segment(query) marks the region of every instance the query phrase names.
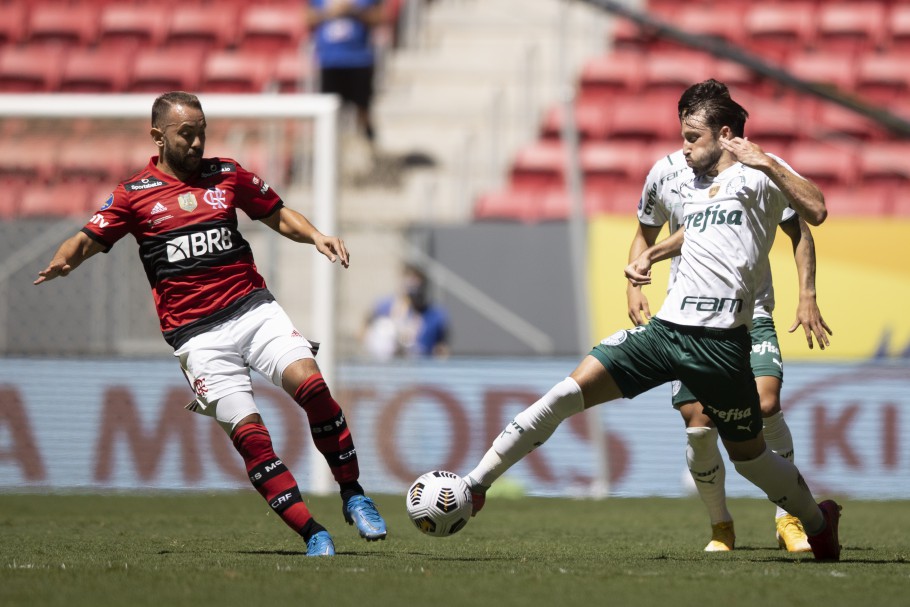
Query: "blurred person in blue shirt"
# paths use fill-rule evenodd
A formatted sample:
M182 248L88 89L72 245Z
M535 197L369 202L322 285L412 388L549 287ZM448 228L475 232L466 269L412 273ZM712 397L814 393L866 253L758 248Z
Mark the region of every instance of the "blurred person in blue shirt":
M375 139L375 131L371 116L371 106L374 90L373 84L376 61L376 53L372 38L373 30L386 22L387 14L384 0L309 0L307 23L313 31L316 56L320 71L321 92L338 94L344 102L356 106L358 126L372 146Z
M427 277L421 269L409 264L404 266L400 293L379 300L368 319L364 341L368 353L375 359L444 357L448 355L449 321L447 311L440 306L433 304L430 298Z

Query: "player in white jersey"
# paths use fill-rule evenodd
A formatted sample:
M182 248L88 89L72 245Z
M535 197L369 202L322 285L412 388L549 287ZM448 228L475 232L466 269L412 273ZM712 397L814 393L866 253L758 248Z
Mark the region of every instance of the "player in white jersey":
M765 492L768 498L801 521L817 560L839 560L838 529L840 507L830 499L818 504L794 464L767 449L761 429L759 398L749 359L751 343L748 331L757 285L754 271L760 259L767 257L777 226L788 203L812 226L823 222L827 214L821 194L742 137L747 112L729 97L705 100L687 111L681 119L684 155L695 176L683 187L685 240L681 232L644 252L628 271L629 278L640 284L650 283L650 264L681 252L675 283L664 306L647 325L619 331L600 342L570 374L524 411L518 414L495 440L476 467L465 476L473 494L475 513L484 505L486 489L509 468L548 439L564 419L600 403L634 396L675 379L682 380L694 393L714 423L738 472Z
M718 432L692 392L679 380L672 382L672 404L681 414L686 425L687 446L686 453L687 466L700 497L707 507L712 529L712 538L705 551L730 551L736 545L733 519L726 505L724 463L717 445ZM783 365L777 336L771 314L774 308L774 292L768 260L764 258L753 314L751 335L752 341L751 364L759 393L764 435L769 449L793 462L794 456L793 439L780 407L780 394L783 376ZM658 160L649 172L638 206L639 226L630 248L629 261L634 261L644 250L653 245L664 224L669 224L670 234L675 233L684 221L680 188L694 177L681 149ZM805 326L809 348L813 347L812 330L816 332L822 350L828 343L826 331L830 331L821 316L815 299L814 276L815 261L813 240L808 227L789 206L784 211L780 228L791 238L800 282L800 299L796 320L790 328L791 332L801 325ZM811 550L799 520L778 506L775 519L776 535L780 547L792 552L806 552ZM640 287L630 283L627 292L629 316L635 325L642 325L650 317L648 301ZM673 283L678 257L673 257L668 285L668 291ZM771 155L780 165L788 167L781 159Z

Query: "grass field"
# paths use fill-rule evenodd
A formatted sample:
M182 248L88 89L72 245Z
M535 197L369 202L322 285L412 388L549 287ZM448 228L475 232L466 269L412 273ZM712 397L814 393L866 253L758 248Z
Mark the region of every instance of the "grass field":
M906 605L910 594L910 506L907 502L845 502L841 527L842 563L815 563L810 556L792 556L775 548L771 503L758 500L731 500L737 528L737 551L725 554L704 554L707 526L702 506L696 499L613 499L602 501L532 498L490 500L483 513L456 536L438 540L421 535L407 520L402 496L377 496L376 501L391 527L385 542L365 543L342 520L338 498L310 498L309 507L333 534L339 555L334 558L306 558L303 542L286 529L253 491L235 493L128 495L0 495L0 605L6 607L56 605L69 607L113 605L269 606L484 605L709 605L758 606Z

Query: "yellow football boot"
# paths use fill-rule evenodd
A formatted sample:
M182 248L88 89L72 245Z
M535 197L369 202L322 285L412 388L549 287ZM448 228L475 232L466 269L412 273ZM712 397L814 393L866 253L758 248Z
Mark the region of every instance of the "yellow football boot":
M776 519L776 536L778 541L779 547L793 553L811 552L811 547L809 543L805 532L799 519L789 514Z
M734 550L735 536L733 521L725 521L716 524L712 524L712 539L704 549L706 552L729 551Z

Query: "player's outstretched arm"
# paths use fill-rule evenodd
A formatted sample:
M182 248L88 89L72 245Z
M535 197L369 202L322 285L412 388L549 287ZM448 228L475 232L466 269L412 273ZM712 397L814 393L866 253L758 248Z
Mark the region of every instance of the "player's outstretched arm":
M653 264L663 260L671 258L680 254L684 240L684 228L681 228L667 238L643 251L640 255L627 266L624 273L629 281L634 285L639 286L651 283L650 271Z
M640 285L636 285L630 280L627 286L627 307L629 319L637 326L643 325L645 321L651 318L649 302L642 290ZM648 247L653 246L662 227L647 226L639 222L637 230L630 247L628 262L633 263Z
M306 217L298 212L283 206L279 210L260 220L279 234L293 241L308 244L312 244L333 263L339 259L343 267L349 267L349 254L343 241L337 237L324 235L315 228Z
M767 154L757 145L745 138L735 137L728 139L720 138L721 147L732 153L740 163L764 172L786 196L791 206L807 223L818 226L827 218L827 210L822 192L813 182L796 174Z
M82 232L80 232L62 243L45 269L38 272L38 277L32 284L39 285L60 276L66 276L84 261L93 255L104 250L103 246Z
M799 326L803 327L809 348L814 349L813 336L818 342L820 349L824 350L830 344L828 336L834 334L823 318L817 304L815 284L816 264L816 258L814 240L809 227L799 216L780 225L781 229L790 237L793 247L799 282L799 301L795 320L788 330L792 334Z

